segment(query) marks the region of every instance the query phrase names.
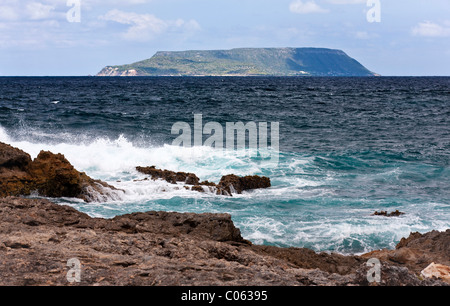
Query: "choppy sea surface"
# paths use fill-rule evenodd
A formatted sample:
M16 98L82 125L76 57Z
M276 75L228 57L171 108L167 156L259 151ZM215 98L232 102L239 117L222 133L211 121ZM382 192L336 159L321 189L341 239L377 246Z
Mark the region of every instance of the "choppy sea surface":
M34 158L42 149L64 154L76 169L125 190L124 194L104 202L86 203L71 199L55 199L57 203L72 206L92 216L109 218L131 212L155 210L186 212L228 212L244 237L255 243L281 246L307 247L315 250L357 254L381 248L394 248L401 238L415 231L424 232L450 229L450 78L396 78L384 77L362 78L268 78L261 77L199 78L137 78L55 77L51 78L0 78L0 140L26 151ZM248 149L227 150L204 146L185 147L173 146L172 125L184 121L194 129L194 114L202 114L203 123L216 122L225 127L230 122L279 123L279 146L276 151L279 161L275 167L266 167L262 155L250 154ZM201 179L218 182L223 174L270 176L272 188L251 191L231 197L189 191L162 181L139 181L146 176L135 171L135 166L154 166L161 169L196 173ZM401 217L389 218L371 215L380 210L405 212Z

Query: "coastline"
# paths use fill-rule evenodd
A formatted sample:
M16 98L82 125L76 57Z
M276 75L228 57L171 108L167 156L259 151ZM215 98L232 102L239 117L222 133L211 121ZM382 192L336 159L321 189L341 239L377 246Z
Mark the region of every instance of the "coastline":
M444 232L414 233L400 241L395 250L377 250L360 256L323 253L304 248L282 248L273 246L255 245L243 238L240 231L234 224L229 214L160 212L133 213L114 217L113 219L94 218L71 207L56 204L47 199L24 198L36 190L46 198L77 197L87 202L113 195L120 190L77 171L63 155L42 151L35 160L22 150L0 143L0 276L0 286L80 285L121 286L340 286L361 286L374 285L397 286L440 286L449 284L448 273L443 275L447 282L422 276L421 271L433 263L441 264L450 271L450 229ZM264 188L270 185L268 178L227 176L218 186L226 189L228 180L243 189ZM199 180L191 173L178 173L160 170L150 167L151 171L170 181L192 179L194 186ZM381 282L369 282L367 275L371 267L366 263L373 258L380 260ZM74 283L69 281L68 273L73 259L79 264L80 278Z
M9 197L0 199L0 251L2 262L0 266L0 286L65 286L70 285L93 286L362 286L373 285L396 286L444 286L449 284L439 280L420 277L419 271L431 261L449 265L450 231L413 234L398 245L396 250L382 250L359 256L346 256L337 254L317 253L308 249L288 248L254 245L244 239L227 214L203 214L164 212L133 213L109 219L93 218L70 207L55 204L48 200ZM370 268L367 264L368 258L380 258L381 264L381 283L369 283L366 276ZM80 263L80 281L73 283L68 282L68 260L76 258Z

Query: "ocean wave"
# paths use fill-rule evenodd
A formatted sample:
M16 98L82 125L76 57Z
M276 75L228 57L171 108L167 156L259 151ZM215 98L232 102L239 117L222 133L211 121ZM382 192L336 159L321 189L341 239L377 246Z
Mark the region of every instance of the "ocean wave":
M158 210L201 213L206 212L230 213L237 227L241 229L244 237L256 243L283 246L307 247L319 251L336 251L342 253L363 253L374 249L391 248L412 231L444 230L450 226L448 219L448 205L445 196L445 181L440 183L448 170L434 166L400 160L383 155L378 160L375 153L351 156L334 154L305 154L297 152L280 152L280 162L277 168L264 169L254 151L242 150L217 150L211 147L200 147L186 148L167 145L135 144L125 135L113 138L70 133L63 131L52 133L36 129L24 134L13 134L0 126L0 141L22 149L34 158L42 150L64 154L76 169L87 173L90 177L102 180L124 191L107 198L98 198L95 202L87 204L73 199L53 199L59 203L72 206L95 217L109 217L139 211ZM171 184L161 180L144 180L146 176L136 171L136 166L155 166L162 169L195 173L200 179L218 183L221 177L228 174L247 175L259 174L271 177L272 188L251 191L231 197L218 196L213 192L202 193L186 190L183 184ZM399 218L371 217L374 210L399 209L407 214ZM430 196L431 188L437 188L437 197Z
M123 135L115 139L111 139L107 137L98 137L93 139L82 135L74 135L67 133L49 133L37 130L32 132L33 138L27 135L26 140L11 138L4 128L0 128L0 141L7 143L28 153L34 158L43 150L63 154L77 170L85 172L91 177L103 180L128 192L126 194L140 194L137 180L141 180L146 176L135 171L137 166L155 166L161 169L194 173L202 180L208 180L218 183L221 177L228 174L245 175L259 174L263 172L262 168L258 161L253 156L257 153L246 150L220 150L209 147L194 147L188 148L170 145L156 146L137 146ZM150 191L146 194L162 194L153 188L162 188L167 191L175 191L179 189L157 185L152 181L141 183ZM46 136L61 140L59 142L40 142Z

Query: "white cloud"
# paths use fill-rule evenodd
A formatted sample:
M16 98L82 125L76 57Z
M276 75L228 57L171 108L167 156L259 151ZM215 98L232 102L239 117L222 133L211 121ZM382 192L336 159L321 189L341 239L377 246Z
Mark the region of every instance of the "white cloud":
M433 22L427 21L420 23L412 29L412 34L416 36L429 37L450 37L450 25L448 21L441 25Z
M367 40L365 39L370 39L370 34L367 32L363 31L359 31L355 33L355 37L358 39Z
M1 5L3 6L0 6L0 20L3 21L10 21L17 20L19 17L19 15L15 7L5 5Z
M0 0L0 21L5 22L19 22L33 20L31 21L36 21L52 19L60 19L63 17L63 13L68 9L65 1L50 0L32 1L20 1Z
M125 12L120 10L114 9L99 17L99 20L110 21L126 25L129 25L128 31L122 34L124 38L128 40L143 41L149 40L161 34L169 31L173 32L182 31L195 31L200 29L200 25L194 20L186 21L182 19L178 19L174 21L170 20L163 20L158 18L151 14L140 14L132 12Z
M108 12L106 15L100 16L100 19L103 20L116 22L122 24L130 25L129 29L124 35L125 38L132 40L144 40L150 38L148 37L160 34L166 30L168 26L166 22L150 14L139 14L135 13L125 12L115 9Z
M327 10L322 8L317 4L313 1L304 2L301 0L296 0L290 4L289 8L291 12L300 14L321 13L326 13L329 11Z
M145 4L150 2L153 0L80 0L82 6L101 6L105 7L106 5L111 6L123 6L136 5ZM53 5L59 5L66 6L67 2L67 0L40 0L40 2L41 2Z
M66 0L0 0L0 22L21 21L31 20L35 21L53 19L65 19L67 11L70 9L70 4L68 7L68 1ZM80 0L81 7L83 11L90 11L95 7L105 8L107 6L111 8L114 7L120 7L142 5L150 2L153 0Z
M28 15L30 19L34 20L38 20L50 18L52 16L52 12L55 10L55 6L51 5L48 5L37 2L31 2L27 4L25 8Z
M367 0L328 0L327 2L334 4L360 4L367 3Z
M116 5L118 4L123 5L132 5L143 4L151 2L153 0L107 0L109 1L101 0L82 0L88 3L97 4L105 4L105 2Z
M130 6L139 5L145 4L150 2L153 0L81 0L81 4L83 9L89 11L94 9L95 8L113 8ZM67 0L46 0L49 1L61 1L65 2Z

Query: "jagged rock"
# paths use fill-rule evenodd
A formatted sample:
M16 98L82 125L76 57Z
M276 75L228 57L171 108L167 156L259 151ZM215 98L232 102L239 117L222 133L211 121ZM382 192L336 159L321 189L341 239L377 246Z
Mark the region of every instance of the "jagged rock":
M244 191L248 190L271 187L270 179L266 177L256 176L249 176L241 177L234 175L223 176L217 186L214 182L204 181L200 182L199 178L193 173L178 172L156 169L155 165L150 167L136 167L136 170L141 173L151 176L153 180L162 179L172 184L176 184L178 182L183 182L188 185L194 185L191 190L200 192L204 192L204 189L200 186L206 186L210 187L210 190L216 190L216 193L220 195L227 195L231 196L234 192L240 194Z
M380 282L369 282L368 276L369 272L372 267L365 264L361 265L356 272L356 276L353 283L362 286L431 286L443 286L447 285L443 282L438 280L422 279L410 271L408 268L390 264L391 263L381 262L380 269Z
M299 268L306 269L319 269L328 273L344 275L350 274L355 272L361 264L367 262L363 258L356 256L346 256L338 254L317 253L312 250L304 248L282 248L271 246L265 246L253 245L253 250L259 254L270 256L280 259L294 265Z
M35 188L34 181L33 179L27 172L18 170L10 170L0 169L0 197L12 196L17 195L30 195Z
M137 171L147 175L150 175L154 180L158 179L162 179L172 184L176 184L178 182L183 182L189 185L198 185L200 180L194 173L176 172L173 171L156 169L155 165L150 167L136 167Z
M218 194L227 195L232 195L232 193L240 194L244 191L249 190L263 188L267 188L271 187L271 183L269 178L265 177L255 176L249 176L241 177L234 175L227 175L223 176L221 180L217 186L218 190L217 191Z
M116 188L106 183L99 180L95 180L91 178L84 173L78 172L62 154L54 154L50 152L41 151L37 158L32 162L30 169L31 175L35 178L37 187L39 193L48 197L67 197L80 198L88 202L92 201L97 198L103 196L107 197L108 190L117 190Z
M99 180L94 180L85 174L78 172L62 154L56 154L46 151L41 151L36 159L32 160L28 154L20 150L0 142L0 197L25 195L26 196L37 190L40 196L53 197L66 197L79 198L89 202L101 198L105 199L112 195L117 189Z
M30 167L29 172L35 180L35 185L39 193L39 194L51 197L70 197L77 198L83 192L82 177L78 171L72 166L62 154L56 154L46 151L41 151Z
M406 267L417 275L433 262L444 265L450 266L450 229L444 232L433 231L425 234L415 233L411 233L408 238L402 238L400 242L397 245L395 250L380 250L371 252L363 255L364 258L376 258L394 264Z
M196 185L190 188L192 189L190 190L200 192L202 193L205 192L204 188L200 185Z
M213 182L205 181L203 181L198 184L202 186L216 187L216 184Z
M31 176L27 172L28 168L32 161L30 155L18 149L4 143L0 143L0 197L4 197L10 195L31 194L30 184L33 180Z
M19 149L13 147L4 143L0 143L0 169L16 169L26 171L29 165L32 161L30 155Z

